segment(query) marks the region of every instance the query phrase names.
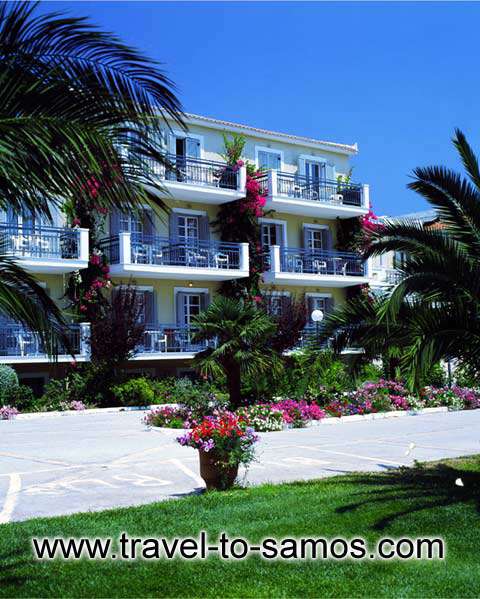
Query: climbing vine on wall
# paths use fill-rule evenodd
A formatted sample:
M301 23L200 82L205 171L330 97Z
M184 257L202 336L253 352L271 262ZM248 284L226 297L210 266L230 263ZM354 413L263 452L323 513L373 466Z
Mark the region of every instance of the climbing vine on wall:
M99 318L106 301L104 290L111 288L110 270L107 258L99 249L99 242L105 231L105 224L108 210L102 197L105 191L113 186L118 175L115 171L105 171L100 178L93 176L79 186L78 192L75 196L75 200L65 203L63 207L67 223L74 228L80 227L89 229L89 244L90 252L88 265L86 269L74 271L67 282L65 292L65 297L69 303L68 308L75 314L83 320L94 322Z
M246 167L246 197L224 204L220 208L216 220L211 224L219 233L222 241L235 242L247 242L249 246L249 277L242 279L224 282L221 286L220 293L230 297L245 297L257 302L261 302L260 284L264 267L264 254L261 242L259 218L265 215L265 207L267 195L266 175L253 164L243 161L241 157L245 146L245 138L238 134L233 134L229 137L224 135L225 152L223 156L229 166L237 170L244 166Z

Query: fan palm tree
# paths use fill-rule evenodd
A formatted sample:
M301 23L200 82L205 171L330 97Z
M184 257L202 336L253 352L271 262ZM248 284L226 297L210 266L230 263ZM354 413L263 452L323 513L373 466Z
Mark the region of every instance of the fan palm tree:
M407 186L419 193L436 209L440 224L439 228L430 228L415 220L387 220L382 227L372 233L365 257L377 255L392 251L402 252L407 256L400 268L401 279L381 305L374 305L363 327L356 327L366 306L365 302L354 300L335 312L325 323L325 333L338 332L338 347L357 338L373 351L379 350L381 344L391 342L402 349L402 364L408 369L413 380L418 381L429 365L443 359L457 359L467 365L476 363L480 354L480 170L478 160L462 132L456 129L453 141L466 170L466 177L444 167L418 168L414 170L414 180ZM345 332L348 327L347 318L351 319L353 326L349 333Z
M170 116L183 128L181 107L173 91L173 85L156 63L124 44L113 34L101 31L83 19L67 17L58 13L36 14L36 3L2 3L0 7L0 210L27 211L51 221L53 207L78 200L87 180L93 177L101 180L107 174L110 184L105 185L99 203L106 209L133 210L145 202L164 208L157 194L152 191L153 176L146 159L164 161L158 141L160 123ZM0 304L3 311L43 335L48 330L55 335L63 324L60 313L32 279L0 255L0 276L2 280ZM43 313L19 308L22 297L18 295L16 308L12 303L13 294L23 290L31 300L36 296Z
M203 375L226 376L231 408L237 408L241 403L242 398L241 394L242 378L270 373L274 375L282 367L277 353L268 345L276 331L276 326L264 310L251 303L218 295L207 309L194 318L192 325L195 330L192 339L193 343L211 341L215 344L196 354L194 363Z

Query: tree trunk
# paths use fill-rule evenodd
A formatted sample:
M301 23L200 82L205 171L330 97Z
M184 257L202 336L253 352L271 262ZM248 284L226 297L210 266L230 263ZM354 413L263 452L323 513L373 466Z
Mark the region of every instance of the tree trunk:
M240 369L239 365L235 363L231 363L226 370L226 375L231 409L234 410L241 406L241 380Z

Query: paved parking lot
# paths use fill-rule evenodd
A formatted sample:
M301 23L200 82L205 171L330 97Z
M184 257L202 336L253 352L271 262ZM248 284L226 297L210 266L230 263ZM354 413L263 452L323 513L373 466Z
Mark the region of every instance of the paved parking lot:
M57 416L43 419L0 421L0 522L141 504L180 496L200 490L204 486L198 471L198 458L195 450L179 446L174 440L179 431L149 431L142 423L142 414L138 412L111 413ZM355 471L376 471L412 464L414 460L422 461L480 453L480 410L470 412L443 413L331 425L263 434L258 445L258 460L248 471L245 481L252 484L317 478Z

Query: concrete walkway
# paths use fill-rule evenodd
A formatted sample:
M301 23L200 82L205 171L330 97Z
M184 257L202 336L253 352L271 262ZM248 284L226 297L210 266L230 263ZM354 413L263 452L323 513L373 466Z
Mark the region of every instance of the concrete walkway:
M198 457L195 450L179 446L174 439L181 431L150 431L142 423L142 412L121 412L104 414L69 415L33 420L0 421L0 523L37 517L143 504L189 494L204 487L198 472ZM357 471L379 471L403 465L411 465L414 460L424 461L480 453L480 410L474 411L429 414L390 419L348 423L262 434L257 452L258 461L251 466L246 478L247 483L277 482L317 478Z

